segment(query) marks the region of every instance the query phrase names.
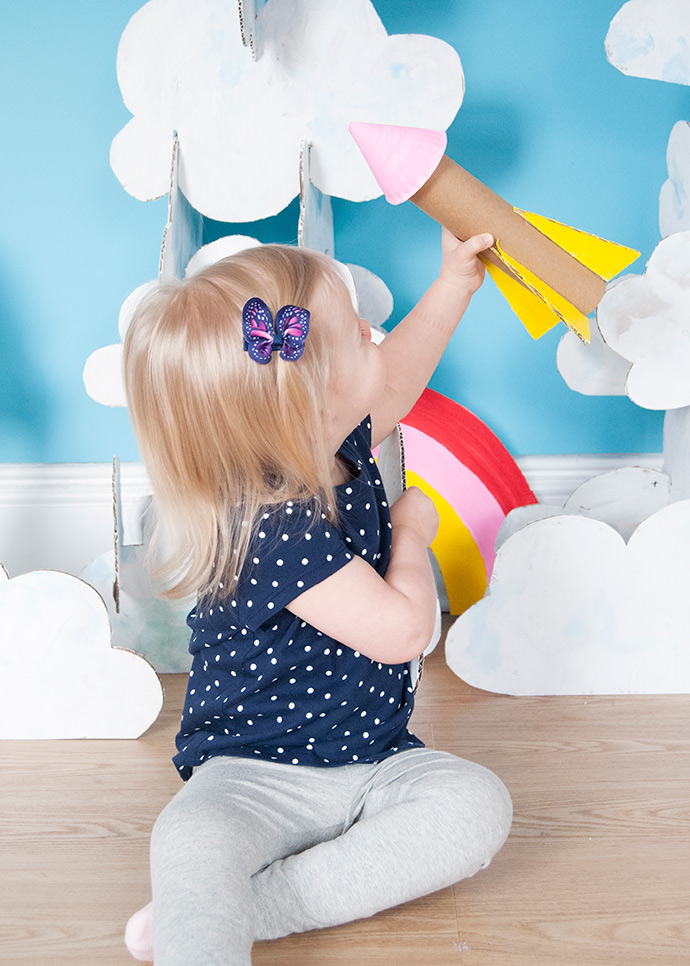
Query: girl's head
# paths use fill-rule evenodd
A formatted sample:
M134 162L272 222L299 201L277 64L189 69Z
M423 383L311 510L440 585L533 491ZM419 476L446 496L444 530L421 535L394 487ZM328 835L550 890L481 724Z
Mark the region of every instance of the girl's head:
M216 263L185 280L162 281L139 305L124 339L125 386L133 425L157 500L159 523L173 550L159 574L167 579L169 596L230 592L244 561L257 517L270 505L290 499L313 499L318 511L333 513L333 430L329 395L336 384L344 311L331 311L350 299L333 262L325 256L294 247L271 245L251 249ZM297 362L284 361L276 351L268 365L255 364L243 348L242 308L253 295L262 298L274 316L282 305L293 304L310 310L310 329L301 358Z

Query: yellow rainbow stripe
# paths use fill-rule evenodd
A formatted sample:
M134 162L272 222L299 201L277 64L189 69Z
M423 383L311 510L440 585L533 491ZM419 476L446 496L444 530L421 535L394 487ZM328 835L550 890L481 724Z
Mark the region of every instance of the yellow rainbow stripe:
M487 587L486 566L482 556L470 532L448 501L419 475L408 469L406 473L408 486L416 486L432 499L440 518L439 531L431 547L441 572L448 597L450 614L459 615L483 597Z

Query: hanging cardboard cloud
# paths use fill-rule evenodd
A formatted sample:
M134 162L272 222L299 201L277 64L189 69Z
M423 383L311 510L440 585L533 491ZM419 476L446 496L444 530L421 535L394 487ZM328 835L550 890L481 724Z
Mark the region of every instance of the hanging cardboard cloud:
M681 232L662 240L651 256L644 275L627 277L608 292L598 310L598 325L606 343L618 354L632 363L627 379L626 391L634 403L648 409L665 410L690 405L690 324L690 232Z
M382 327L392 314L394 306L393 296L390 290L380 277L364 267L347 263L347 268L351 275L357 302L356 309L361 318L366 319L372 328L372 337L378 344L385 336L385 332Z
M54 571L36 571L10 579L0 568L0 737L16 739L79 738L137 738L154 722L162 706L163 696L161 685L151 665L136 653L111 647L110 623L103 600L93 588L77 577Z
M590 344L585 344L571 332L566 333L560 341L557 350L557 366L567 385L572 389L582 394L595 396L608 395L625 395L627 375L630 368L630 362L623 358L605 343L596 321L590 325Z
M268 0L238 0L239 15L241 35L244 46L250 49L253 59L257 60L261 55L263 47L263 39L261 31L262 25L257 20L257 14Z
M116 68L124 102L134 117L113 140L110 163L125 189L143 201L167 193L171 135L177 130L184 153L179 185L192 206L205 215L226 222L253 221L280 212L299 193L298 160L303 140L315 146L312 181L323 194L361 201L377 197L381 191L349 136L347 126L351 117L446 129L463 101L464 79L458 54L441 40L421 35L388 35L370 0L275 0L257 8L251 26L254 37L260 37L260 54L255 60L250 47L243 46L237 5L223 0L150 0L131 18L120 41Z
M642 523L626 543L616 530L599 521L580 516L559 516L537 521L517 531L498 551L489 594L455 622L447 635L446 656L452 670L471 685L487 690L517 695L647 693L684 693L690 690L690 596L686 593L690 578L690 500L669 505Z
M653 410L666 410L690 405L690 324L690 271L690 232L680 232L663 239L652 254L644 275L632 275L625 277L607 291L597 311L597 324L607 346L628 364L625 391L636 405ZM610 379L614 383L622 370L621 364L610 354L593 356L591 367L587 365L586 356L567 347L559 351L558 362L560 371L571 388L584 392L589 381Z
M122 375L122 342L102 347L94 351L85 362L83 373L83 382L88 395L95 401L108 407L126 407L127 403ZM157 284L153 279L136 288L125 300L119 313L118 326L119 335L122 340L136 307L144 296Z
M686 121L678 121L672 129L667 148L667 164L669 177L661 187L659 202L659 223L661 236L665 237L675 232L690 230L690 206L687 201L690 197L690 124Z
M605 46L608 59L617 69L626 74L680 84L690 84L690 10L684 0L628 0L613 19L606 37Z
M587 481L576 488L562 507L540 503L518 507L508 514L497 535L495 547L496 553L504 543L520 529L539 520L562 515L580 515L601 521L614 529L627 541L641 523L667 505L671 498L671 480L667 473L663 473L647 467L630 466L602 474Z

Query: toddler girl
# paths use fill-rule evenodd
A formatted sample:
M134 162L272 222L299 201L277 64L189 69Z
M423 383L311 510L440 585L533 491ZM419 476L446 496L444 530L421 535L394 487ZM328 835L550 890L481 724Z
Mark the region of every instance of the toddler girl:
M484 272L478 254L494 242L483 234L463 243L444 232L441 274L412 311L378 347L355 310L338 264L320 254L286 246L262 246L225 259L186 280L162 283L141 306L127 331L124 348L125 381L133 424L152 484L168 554L162 573L171 597L198 592L198 603L190 614L192 664L174 762L185 785L156 820L151 845L153 904L131 917L125 938L132 954L162 966L249 966L253 941L344 923L442 888L485 868L508 834L513 809L503 784L483 767L425 747L407 728L415 691L408 664L428 645L435 623L436 593L428 552L439 522L432 501L412 487L390 508L371 452L419 398Z

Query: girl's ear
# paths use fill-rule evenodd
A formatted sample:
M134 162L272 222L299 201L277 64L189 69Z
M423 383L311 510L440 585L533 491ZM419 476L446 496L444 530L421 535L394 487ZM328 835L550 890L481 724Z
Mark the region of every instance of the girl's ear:
M364 336L370 341L372 340L372 336L371 327L367 320L360 318L360 327Z

